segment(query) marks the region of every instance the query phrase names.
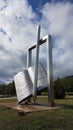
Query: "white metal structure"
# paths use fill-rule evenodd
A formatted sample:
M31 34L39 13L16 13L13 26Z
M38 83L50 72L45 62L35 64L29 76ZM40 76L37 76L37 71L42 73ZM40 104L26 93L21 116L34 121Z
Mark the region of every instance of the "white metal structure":
M52 37L51 35L47 35L47 36L41 39L40 38L40 26L38 26L37 29L37 43L33 45L33 46L28 49L27 60L27 70L22 71L18 73L18 74L14 76L15 85L16 87L16 91L18 99L18 102L22 102L24 100L29 98L27 97L33 96L34 104L36 101L37 93L37 89L40 90L41 90L47 86L48 88L48 99L50 106L54 106L54 95L53 80L53 72L52 57ZM47 75L41 65L39 65L39 49L40 45L45 44L43 43L47 43L47 60L46 58L47 62ZM36 49L36 59L35 61L37 62L35 62L33 75L32 76L31 70L33 70L32 64L31 60L32 62L32 51L35 47ZM32 82L32 77L34 78ZM45 76L43 79L43 75ZM38 77L42 76L41 77L41 78ZM39 82L39 87L38 85ZM41 70L43 71L40 71Z
M40 26L38 26L37 31L37 43L33 45L33 46L28 49L27 63L27 67L29 67L33 64L31 63L32 57L32 51L35 47L36 49L36 60L35 67L34 80L33 89L34 103L36 102L37 90L37 84L38 74L38 70L39 56L39 46L43 44L43 43L47 43L47 79L48 93L48 100L51 106L55 105L54 104L54 95L53 80L53 72L52 57L52 36L50 35L48 35L42 39L40 39Z

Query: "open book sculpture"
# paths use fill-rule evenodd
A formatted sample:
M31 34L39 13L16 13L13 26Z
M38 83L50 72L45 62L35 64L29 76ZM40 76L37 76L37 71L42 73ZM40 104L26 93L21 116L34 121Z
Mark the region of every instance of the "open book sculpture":
M40 38L40 26L38 26L37 31L37 43L33 45L33 46L28 49L27 62L27 70L24 70L20 72L16 75L14 77L15 86L16 90L17 98L19 103L25 100L31 98L29 97L33 96L34 103L36 102L37 92L37 91L41 91L47 87L48 87L48 97L50 106L53 106L54 104L54 98L53 83L53 78L52 63L52 48L51 35L47 35L45 38L41 39ZM43 44L44 43L47 42L47 71L45 71L44 67L40 64L39 63L39 46ZM35 62L36 61L34 66L32 66L31 59L32 54L31 52L35 47L36 49L36 58Z
M19 103L23 101L24 100L29 99L27 98L33 96L33 90L34 76L34 66L33 66L31 67L30 67L26 70L24 70L20 72L16 75L14 77L16 89L18 101ZM37 87L37 91L41 91L47 87L47 74L45 70L41 64L39 64L38 67L38 76Z

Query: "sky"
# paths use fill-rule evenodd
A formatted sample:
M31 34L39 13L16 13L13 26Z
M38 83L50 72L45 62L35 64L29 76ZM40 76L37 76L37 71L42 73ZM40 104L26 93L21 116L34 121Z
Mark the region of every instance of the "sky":
M52 43L53 63L53 75L54 79L58 78L59 77L63 77L71 75L73 75L73 1L71 0L0 0L0 84L8 83L12 81L13 81L13 79L14 75L26 68L27 64L27 49L35 43L37 38L37 25L41 25L41 38L47 35L47 34L51 34L52 36ZM46 47L45 43L40 49L40 56L39 61L46 65ZM33 56L31 57L35 57L35 50L33 52ZM36 58L31 58L34 59Z

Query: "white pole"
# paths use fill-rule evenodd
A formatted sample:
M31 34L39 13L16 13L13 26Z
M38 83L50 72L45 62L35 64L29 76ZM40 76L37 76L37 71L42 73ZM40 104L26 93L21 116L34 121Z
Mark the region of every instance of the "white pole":
M50 106L54 106L54 94L53 81L53 70L52 57L52 36L50 35L48 35L47 42L47 75L48 89L48 101L50 102Z
M29 50L28 48L27 55L27 68L31 66L32 62L32 50Z
M41 25L37 26L37 37L36 50L36 59L35 64L34 77L33 90L33 96L34 104L36 102L37 92L37 88L38 74L38 67L39 53L39 47L40 33L40 26Z

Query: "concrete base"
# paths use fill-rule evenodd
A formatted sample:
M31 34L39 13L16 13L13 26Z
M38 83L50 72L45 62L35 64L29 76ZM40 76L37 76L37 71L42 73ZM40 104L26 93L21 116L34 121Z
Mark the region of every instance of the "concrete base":
M24 104L26 103L18 104L17 102L13 103L7 103L3 102L5 103L0 103L0 106L5 106L9 109L14 109L20 112L28 113L32 112L41 111L48 110L46 111L50 110L54 110L64 108L64 106L58 105L53 106L55 107L50 107L50 105L49 104L35 103L37 104L29 103Z
M61 106L56 106L56 105L53 107L48 106L50 105L42 104L30 104L26 105L28 104L25 105L24 104L16 106L13 108L19 111L22 111L26 113L38 111L51 110L59 109L63 107Z

